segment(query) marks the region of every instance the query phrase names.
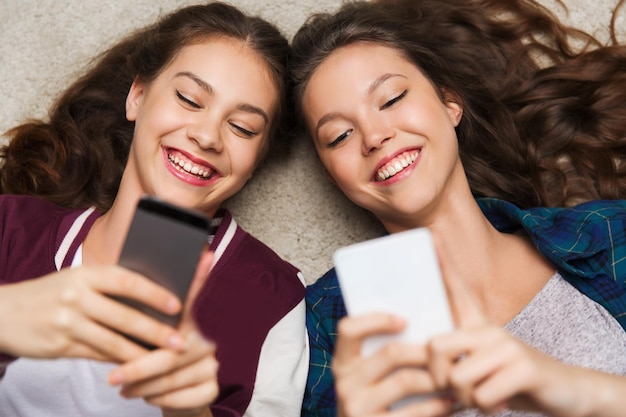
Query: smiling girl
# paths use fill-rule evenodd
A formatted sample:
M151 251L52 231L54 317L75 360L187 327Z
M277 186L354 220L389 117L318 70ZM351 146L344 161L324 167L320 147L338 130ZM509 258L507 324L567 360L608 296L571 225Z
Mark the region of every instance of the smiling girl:
M303 414L320 416L448 415L463 408L458 415L469 416L503 412L497 415L536 416L532 409L559 416L620 415L626 386L626 293L622 287L626 277L626 201L577 202L599 198L614 199L626 195L624 164L626 123L626 48L617 44L605 47L589 35L563 26L535 1L384 0L346 3L336 14L315 15L298 31L293 42L292 74L296 103L304 126L329 177L351 201L373 213L390 234L425 226L431 231L459 330L423 345L391 344L371 356L361 357L360 348L365 337L402 331L404 321L384 314L348 318L334 269L307 289L307 318L312 356ZM396 411L388 406L408 395L447 392ZM574 39L584 46L581 52L572 47ZM570 208L540 208L536 207L575 205Z
M287 41L273 26L223 3L182 8L125 39L103 54L86 74L66 90L52 110L49 122L32 121L8 131L10 142L2 151L0 222L0 352L4 353L6 371L0 383L0 415L124 416L188 415L296 415L300 409L308 356L304 323L304 289L299 271L239 227L229 212L219 207L246 184L276 138L284 113ZM212 219L213 230L206 240L210 250L200 261L179 329L170 328L116 302L106 295L130 297L168 313L180 311L182 303L147 279L115 265L138 200L146 194L201 212ZM119 334L118 330L160 347L150 352Z

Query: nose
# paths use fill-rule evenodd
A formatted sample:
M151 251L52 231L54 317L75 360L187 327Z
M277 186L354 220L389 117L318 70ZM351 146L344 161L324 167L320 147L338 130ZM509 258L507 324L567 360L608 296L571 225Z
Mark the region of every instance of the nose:
M190 123L187 128L187 134L188 138L196 143L198 147L204 150L212 150L216 152L221 152L223 149L223 144L221 136L220 123L212 118L204 115L201 118L199 114L199 117Z
M395 136L395 131L381 116L370 114L365 117L361 124L362 136L362 151L365 156L373 153L373 152L383 146L383 144Z

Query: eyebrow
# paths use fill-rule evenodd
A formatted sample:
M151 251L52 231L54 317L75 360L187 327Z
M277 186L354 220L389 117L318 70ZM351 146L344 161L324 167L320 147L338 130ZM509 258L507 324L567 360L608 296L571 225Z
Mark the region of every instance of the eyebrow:
M198 85L202 89L208 93L208 94L213 95L214 91L211 85L196 75L190 72L186 71L175 73L175 77L185 77L190 79ZM236 106L237 109L246 112L260 115L264 120L266 124L269 124L269 116L265 111L258 107L248 103L241 103Z
M367 89L367 95L371 94L386 81L391 78L396 77L400 77L405 78L407 77L401 74L392 73L388 73L382 75L377 78L371 83ZM317 136L319 136L318 133L321 127L326 124L335 119L339 118L342 114L334 112L335 113L329 113L323 116L317 123L315 131Z

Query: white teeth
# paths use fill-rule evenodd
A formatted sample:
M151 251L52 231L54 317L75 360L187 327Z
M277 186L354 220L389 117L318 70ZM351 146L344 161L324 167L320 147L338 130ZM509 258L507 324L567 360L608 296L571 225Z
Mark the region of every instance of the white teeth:
M403 157L395 160L391 163L385 166L379 170L376 176L379 181L383 181L395 175L413 163L417 158L420 153L416 151L406 155Z
M192 165L192 163L188 161L182 159L177 156L174 156L168 153L168 159L176 166L181 170L194 175L200 176L204 178L208 178L210 174L211 170L205 170L196 165Z

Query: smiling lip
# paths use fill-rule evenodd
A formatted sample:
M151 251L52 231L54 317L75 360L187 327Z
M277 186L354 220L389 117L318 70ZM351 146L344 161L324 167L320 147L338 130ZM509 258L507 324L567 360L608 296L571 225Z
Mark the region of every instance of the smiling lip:
M382 183L389 180L404 172L408 173L407 168L411 168L417 160L421 152L421 148L417 149L413 149L404 151L396 155L380 165L376 170L373 177L374 182Z
M206 163L178 150L171 148L164 148L164 152L168 170L180 179L190 184L202 186L219 177L219 172L214 168Z

